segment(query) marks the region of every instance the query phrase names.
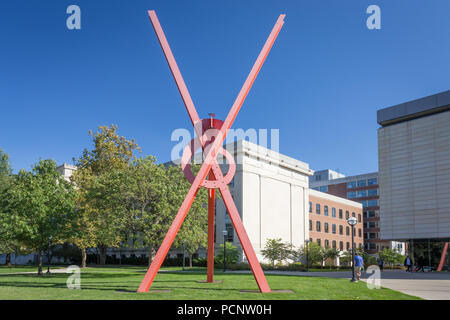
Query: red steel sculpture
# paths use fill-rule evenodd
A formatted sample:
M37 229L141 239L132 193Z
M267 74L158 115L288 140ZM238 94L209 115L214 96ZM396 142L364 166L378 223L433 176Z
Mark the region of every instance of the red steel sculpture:
M284 23L284 14L280 15L234 103L225 121L214 119L214 115L210 113L211 119L200 119L170 48L155 11L151 10L148 14L174 78L197 136L184 150L181 162L182 169L186 177L192 184L180 208L137 292L144 292L148 291L174 240L179 229L185 218L200 187L208 188L208 240L207 263L207 282L213 282L214 262L214 213L215 189L219 189L221 195L232 222L237 235L241 243L254 276L261 292L266 293L271 291L255 253L227 185L233 178L236 168L233 156L222 147L227 133L235 119L251 87L270 50ZM197 175L193 176L189 163L195 152L202 147L205 158ZM229 166L227 174L223 175L216 158L219 153L227 159Z
M440 262L438 267L436 271L442 271L445 261L445 259L448 249L450 242L446 242L443 249L441 256Z

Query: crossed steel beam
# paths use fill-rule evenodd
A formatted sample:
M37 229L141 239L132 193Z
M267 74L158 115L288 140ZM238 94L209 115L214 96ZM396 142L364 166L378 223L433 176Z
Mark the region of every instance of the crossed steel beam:
M217 130L213 141L209 141L208 150L206 151L207 142L205 138L204 121L200 119L194 105L158 19L155 11L151 10L148 14L182 98L189 116L206 155L202 165L197 175L191 182L192 184L182 204L138 290L138 292L147 292L163 262L193 202L198 191L201 186L209 188L209 204L208 209L209 213L208 244L208 282L212 282L213 263L213 256L210 243L213 239L214 226L210 222L215 218L210 216L213 211L214 188L218 188L231 219L237 235L240 241L260 291L264 293L271 291L245 229L222 172L217 162L216 156L224 150L222 146L226 136L238 113L277 36L284 23L284 14L280 15L271 32L224 122L211 120L211 127ZM205 180L208 173L210 180ZM191 150L193 154L196 150Z

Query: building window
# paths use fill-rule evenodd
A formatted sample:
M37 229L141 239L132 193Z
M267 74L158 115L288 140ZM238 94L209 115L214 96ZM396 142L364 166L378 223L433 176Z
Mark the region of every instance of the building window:
M312 202L309 202L309 213L313 213L312 212L313 205Z
M313 229L313 221L311 220L309 220L309 230L312 231Z
M344 250L343 241L340 241L339 246L339 248L342 252Z
M373 207L378 206L378 200L376 199L374 200L370 200L368 201L368 205L369 207Z
M368 184L369 186L373 185L377 185L378 184L377 182L377 178L371 178L373 179L368 179Z
M350 230L349 226L346 226L346 235L349 236L350 234Z
M317 240L317 243L320 247L321 243L321 239L319 237Z
M355 212L352 212L352 217L355 217Z
M316 214L320 214L321 208L320 209L320 204L316 204Z
M357 195L356 191L351 191L353 192L347 192L347 198L350 199L356 198L356 194Z
M329 232L329 227L328 223L324 223L324 232L327 233Z
M360 187L365 187L367 185L367 181L365 180L358 180L357 182L357 186Z
M376 239L376 233L369 233L369 239Z
M359 197L367 197L367 190L361 190L357 192L358 196Z
M373 218L377 217L377 215L376 211L368 211L368 216L369 218Z
M339 225L339 234L342 235L343 235L343 226L341 225Z
M335 249L336 249L336 242L334 239L332 242L332 248Z
M341 209L339 209L339 219L342 219L343 217L343 210Z
M332 233L335 234L336 234L336 224L332 224Z
M368 196L377 196L378 194L378 189L371 189L367 190L368 192Z
M362 221L361 216L361 214L358 214L358 222L361 222Z
M226 240L228 242L234 242L234 232L233 225L231 223L227 223L226 225L226 229L227 233Z
M325 242L325 247L328 248L329 246L329 240L326 239L324 242Z
M346 221L347 220L349 219L349 211L346 211L345 214Z
M353 228L353 236L356 236L356 228Z
M321 186L320 188L319 186L319 191L322 192L328 192L328 186Z
M335 218L336 218L336 208L332 208L332 217Z
M358 235L361 239L362 235L362 231L359 227L358 231Z
M346 250L349 251L350 249L350 243L348 242L346 242Z
M367 207L368 205L368 201L358 201L364 206L362 207Z
M316 224L316 231L319 232L321 231L321 228L320 221L317 221Z
M326 216L330 215L328 213L328 206L325 205L324 208L324 215Z
M351 181L353 182L348 182L347 184L347 188L350 189L356 188L356 181Z

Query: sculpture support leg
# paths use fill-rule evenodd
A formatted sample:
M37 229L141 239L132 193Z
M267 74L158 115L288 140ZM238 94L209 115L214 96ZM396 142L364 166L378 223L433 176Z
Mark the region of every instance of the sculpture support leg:
M214 271L214 243L215 221L215 189L209 189L208 192L208 237L207 260L207 283L213 283ZM209 175L209 180L214 179L214 175L211 171Z
M437 271L442 271L443 265L444 267L445 258L448 250L449 242L446 242L443 249L441 257L439 267L438 265Z

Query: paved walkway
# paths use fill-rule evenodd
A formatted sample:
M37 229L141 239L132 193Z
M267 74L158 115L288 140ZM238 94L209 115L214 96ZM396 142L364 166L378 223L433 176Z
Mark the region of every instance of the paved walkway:
M430 272L408 273L403 270L389 270L381 272L381 286L387 288L429 300L450 300L450 272ZM351 271L310 272L282 271L265 271L264 274L278 274L302 276L341 278L351 279L352 275ZM363 273L361 277L361 281L366 281L371 274ZM228 271L231 272L243 272L248 273L245 271Z

